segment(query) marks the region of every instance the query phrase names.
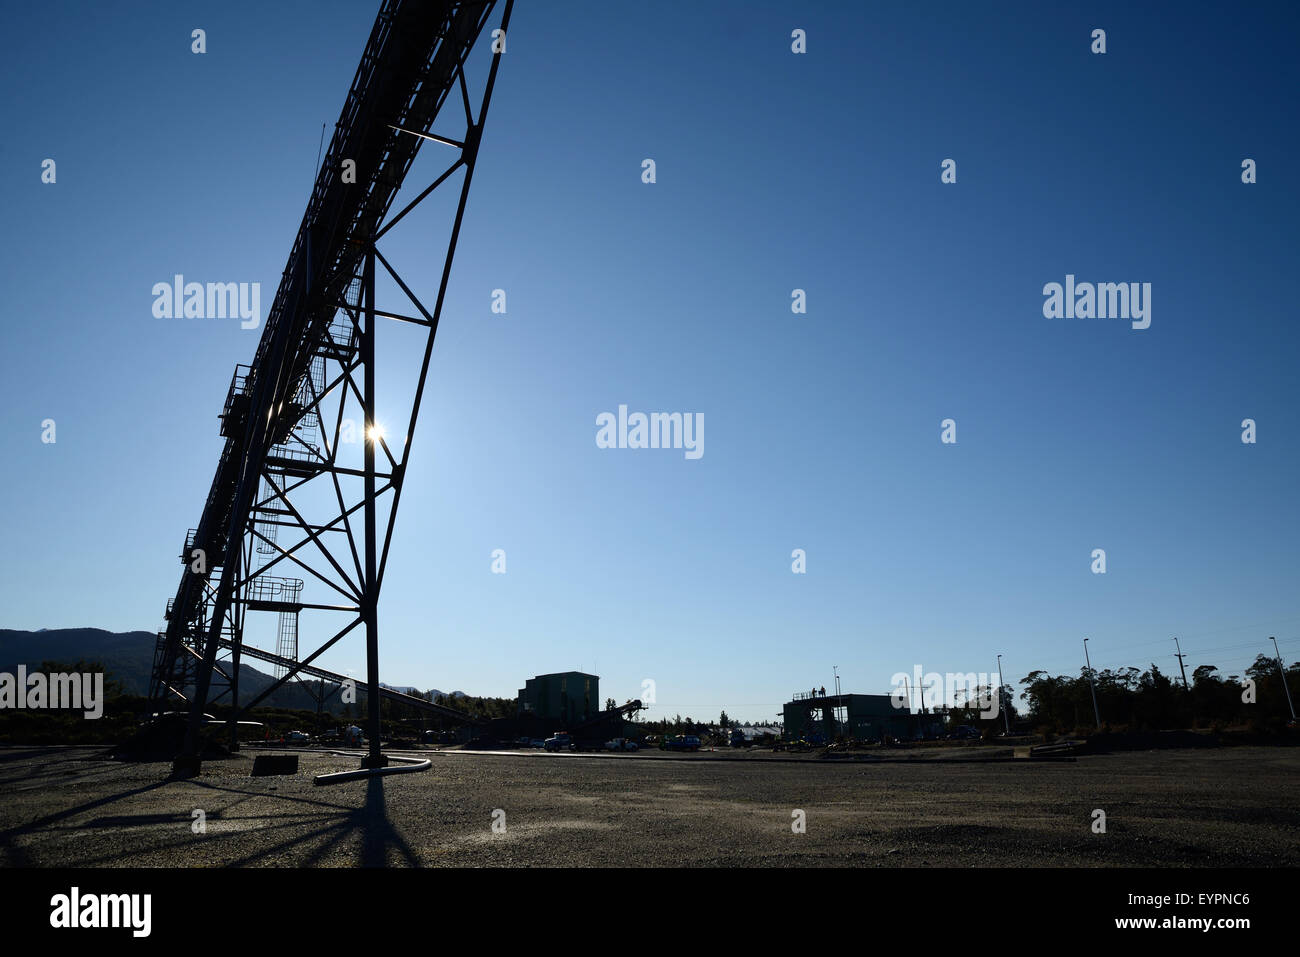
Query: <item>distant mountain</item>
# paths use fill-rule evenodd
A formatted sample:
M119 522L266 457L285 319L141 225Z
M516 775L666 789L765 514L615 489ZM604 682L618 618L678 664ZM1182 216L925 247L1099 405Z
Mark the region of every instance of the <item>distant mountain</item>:
M0 629L0 671L13 672L18 664L26 665L29 669L39 667L43 661L57 661L71 664L79 660L101 662L112 677L121 682L128 694L148 695L156 636L147 632L111 633L100 629L82 628L53 630L42 629L35 632Z
M72 664L79 660L101 662L112 679L121 682L127 694L145 696L149 692L156 641L156 634L141 631L114 633L91 628L28 631L0 629L0 671L13 673L20 663L30 670L39 667L44 660ZM264 707L316 710L315 701L307 689L292 682L280 688L261 703ZM275 682L272 676L246 664L241 664L239 676L240 697L247 702ZM412 688L389 686L422 697L424 693ZM332 711L340 708L336 696L332 701ZM466 697L462 692L451 692L454 697Z
M388 689L417 697L424 698L426 694L431 695L433 699L443 696L454 698L465 698L469 697L462 691L444 692L437 689L431 689L427 692L412 686L402 686L390 685L381 681L380 686Z

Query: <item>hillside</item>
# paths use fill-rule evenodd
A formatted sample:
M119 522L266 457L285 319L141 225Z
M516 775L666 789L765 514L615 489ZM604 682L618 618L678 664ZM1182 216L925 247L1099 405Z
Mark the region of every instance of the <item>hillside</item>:
M13 672L20 663L34 670L44 661L55 661L72 664L79 660L101 662L111 677L122 683L127 694L144 696L148 694L156 636L148 632L113 633L93 628L40 630L35 632L0 629L0 671ZM306 689L292 683L278 690L262 703L266 707L315 710L315 702ZM248 700L270 686L274 680L271 675L244 663L240 669L240 691L242 700ZM334 697L332 710L338 710L338 700Z

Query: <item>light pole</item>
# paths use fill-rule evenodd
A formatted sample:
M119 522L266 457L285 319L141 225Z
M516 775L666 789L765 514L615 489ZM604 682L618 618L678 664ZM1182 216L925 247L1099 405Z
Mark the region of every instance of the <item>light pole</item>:
M833 665L834 682L836 698L836 719L840 726L841 734L845 734L845 722L844 717L841 717L842 700L840 690L840 681L838 675L838 665Z
M1286 673L1277 643L1276 638L1270 637L1274 644L1280 674L1289 709L1291 714L1292 721L1296 721L1296 713L1290 696Z
M1095 684L1088 654L1087 643L1089 639L1085 637L1083 641L1085 653L1085 657L1094 707L1094 712L1096 727L1100 730L1100 719L1095 690Z
M998 700L999 704L999 708L1002 712L1004 717L1004 727L1006 735L1010 736L1008 709L1005 706L1003 702L1003 694L1004 682L1001 663L1002 654L997 655L999 676Z

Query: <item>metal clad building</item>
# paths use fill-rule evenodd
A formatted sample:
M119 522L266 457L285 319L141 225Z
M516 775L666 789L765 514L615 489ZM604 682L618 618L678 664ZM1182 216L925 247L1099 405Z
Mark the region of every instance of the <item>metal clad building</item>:
M896 707L894 695L826 694L798 693L783 706L785 737L792 740L809 739L819 736L825 740L832 740L840 734L839 723L847 736L864 740L879 740L885 734L898 739L909 739L942 732L942 720L938 715L912 712L905 707Z
M563 672L537 676L526 681L525 687L518 692L519 711L522 716L531 716L564 724L587 719L601 710L601 700L599 696L599 676L578 672Z

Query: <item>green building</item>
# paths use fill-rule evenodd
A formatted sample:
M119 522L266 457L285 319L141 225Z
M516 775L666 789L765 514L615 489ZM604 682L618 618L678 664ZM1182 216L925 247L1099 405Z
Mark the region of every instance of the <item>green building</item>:
M564 672L537 676L526 681L526 686L518 691L519 715L534 717L555 723L560 726L588 719L601 710L602 704L599 694L598 676L577 672Z

